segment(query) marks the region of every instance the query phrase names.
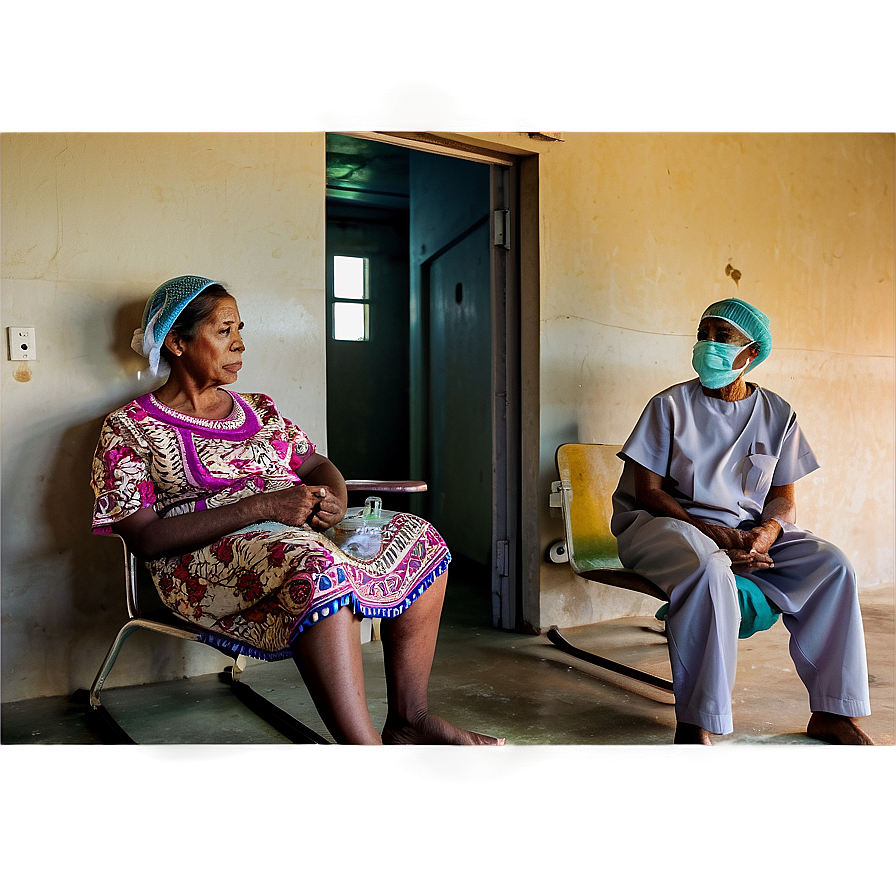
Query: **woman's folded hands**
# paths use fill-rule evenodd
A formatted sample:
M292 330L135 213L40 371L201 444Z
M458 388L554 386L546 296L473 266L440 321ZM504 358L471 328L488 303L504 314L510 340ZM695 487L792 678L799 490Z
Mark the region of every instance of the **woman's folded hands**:
M780 524L770 520L750 530L735 529L719 525L701 523L698 527L720 547L729 557L734 572L773 567L774 563L768 552L781 530Z
M298 485L265 493L257 497L264 500L265 518L291 526L300 526L306 523L318 531L323 531L333 526L343 518L345 511L345 501L329 487L322 485Z

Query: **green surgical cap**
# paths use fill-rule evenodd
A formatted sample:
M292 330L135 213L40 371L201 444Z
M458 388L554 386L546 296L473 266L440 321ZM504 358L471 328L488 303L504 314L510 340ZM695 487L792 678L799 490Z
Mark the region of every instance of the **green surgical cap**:
M736 298L729 298L710 305L701 316L701 320L710 317L721 318L731 323L759 345L759 353L756 359L750 364L751 369L767 358L772 348L772 340L770 330L770 321L767 315L743 300Z

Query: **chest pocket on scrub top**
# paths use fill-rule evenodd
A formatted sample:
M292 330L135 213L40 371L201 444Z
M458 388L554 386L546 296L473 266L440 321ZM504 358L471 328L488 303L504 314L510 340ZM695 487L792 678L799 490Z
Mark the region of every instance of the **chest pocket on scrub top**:
M751 454L744 459L742 470L742 486L745 497L755 502L760 508L763 504L771 486L778 458L772 455L762 454Z

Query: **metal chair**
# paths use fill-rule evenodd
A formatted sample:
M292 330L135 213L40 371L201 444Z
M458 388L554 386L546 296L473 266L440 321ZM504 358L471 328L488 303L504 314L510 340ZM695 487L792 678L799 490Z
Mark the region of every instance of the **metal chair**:
M233 659L233 664L223 670L219 677L229 683L232 692L250 709L295 743L329 744L326 739L251 689L241 678L249 655L259 654L239 639L214 633L185 619L166 609L148 611L141 609L138 597L137 574L137 560L122 539L124 555L125 593L128 621L121 627L101 665L89 693L76 692L75 699L87 703L85 714L89 724L106 743L132 744L136 743L120 726L101 702L101 691L126 639L137 630L141 629L209 645ZM346 486L349 492L365 491L375 495L421 492L427 489L426 483L421 481L348 480ZM289 649L262 657L270 662L291 658Z
M551 484L551 507L560 508L564 520L565 540L552 546L549 558L555 562L568 562L574 573L584 579L649 595L664 603L656 617L664 618L669 598L661 589L639 574L624 568L618 556L616 540L610 529L612 514L612 495L619 481L623 464L618 455L622 445L567 443L557 448L556 463L559 479ZM740 576L735 576L742 619L740 637L744 638L770 627L780 615L776 607L770 604L755 584ZM574 647L554 625L547 634L550 641L566 653L622 675L669 691L673 689L671 681Z

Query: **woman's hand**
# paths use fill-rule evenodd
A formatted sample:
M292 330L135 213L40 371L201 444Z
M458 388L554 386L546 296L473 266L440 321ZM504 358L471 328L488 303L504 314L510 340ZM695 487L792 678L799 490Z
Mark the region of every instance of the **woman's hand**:
M266 493L267 518L291 526L300 526L306 523L317 531L324 531L335 525L344 517L346 507L344 501L333 491L329 487L320 485L298 485L277 491Z
M723 550L738 550L749 551L752 545L745 532L729 527L704 522L688 514L674 498L663 490L663 477L635 463L634 477L635 481L635 496L637 505L655 516L670 517L688 522L713 541Z
M761 554L766 554L777 539L782 530L781 525L774 520L767 520L760 525L745 533L748 537L750 543L749 550Z
M326 489L321 486L298 485L268 492L255 496L255 499L263 501L263 515L265 519L291 526L298 527L311 522L320 505L326 498Z
M732 571L736 573L758 569L765 569L773 567L774 563L769 554L769 550L776 540L782 529L781 525L774 520L768 520L757 527L739 534L745 537L748 546L744 549L726 550L732 565Z
M344 479L337 468L325 457L314 452L299 468L299 473L315 500L313 510L305 520L316 531L323 531L335 525L343 519L347 506L347 492Z
M720 549L727 551L733 550L749 552L752 547L752 541L749 537L751 533L725 526L706 523L698 520L694 520L695 526L717 544Z
M737 549L725 550L731 562L732 571L736 574L740 572L746 572L758 569L767 569L773 567L774 563L771 557L766 553L762 553Z
M314 512L308 522L311 527L318 531L324 531L334 526L343 519L346 509L346 503L340 500L339 496L324 486L315 486L310 489L316 494L320 494L320 498Z
M674 498L663 491L663 480L661 476L635 463L634 471L636 504L656 516L666 516L691 523L702 533L713 540L729 557L734 573L774 567L774 563L768 552L782 531L782 526L773 517L795 523L795 497L793 484L774 486L770 489L763 510L764 521L751 530L742 530L704 522L689 515Z

